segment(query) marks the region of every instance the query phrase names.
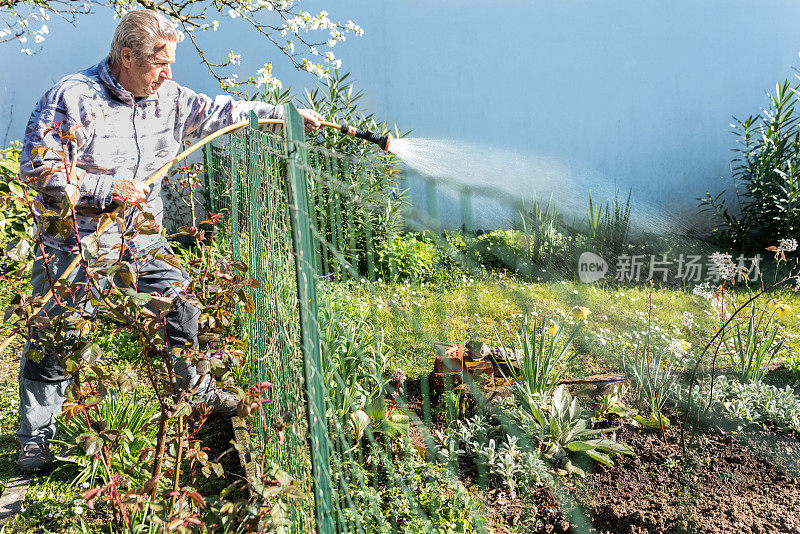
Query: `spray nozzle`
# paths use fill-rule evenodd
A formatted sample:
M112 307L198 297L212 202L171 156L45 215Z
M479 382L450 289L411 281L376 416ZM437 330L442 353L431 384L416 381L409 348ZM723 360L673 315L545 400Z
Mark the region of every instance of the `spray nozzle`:
M344 124L340 126L342 133L350 136L366 140L376 144L385 151L388 151L389 144L392 136L386 135L382 136L375 132L370 130L361 130Z

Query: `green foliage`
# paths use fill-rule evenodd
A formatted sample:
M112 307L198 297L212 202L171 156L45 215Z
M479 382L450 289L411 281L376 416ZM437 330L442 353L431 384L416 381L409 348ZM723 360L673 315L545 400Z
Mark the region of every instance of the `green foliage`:
M747 423L763 425L766 421L785 428L800 432L800 401L789 385L782 389L757 381L746 383L721 375L714 378L712 396L709 401L708 393L711 389L711 377L693 387L693 397L702 400L699 409L704 410L709 408L718 415L739 419Z
M309 161L318 176L312 195L316 196L315 208L318 226L326 241L343 254L350 252L353 257L349 259L361 273L371 275L368 271L367 250L386 250L385 240L399 232L399 208L405 204L405 192L397 189L398 170L396 156L380 149L373 144L344 134L335 129L323 128L313 134L307 134L311 146L326 149L309 151ZM380 135L407 136L408 132L401 133L396 127L391 132L385 121L379 121L363 107L364 92L356 91L349 79L349 74L335 71L329 79L322 81L320 86L306 92L303 99L294 102L298 108L309 108L318 111L327 121L373 131ZM275 90L261 97L273 103L289 102L288 91ZM341 187L349 188L346 193L338 192ZM328 151L335 151L337 156L331 157Z
M637 399L647 405L649 412L649 416L645 418L637 416L636 420L646 427L663 429L669 422L663 414L666 403L675 396L676 389L677 375L667 360L665 349L653 346L650 342L650 334L648 330L644 343L638 344L631 356L623 354L623 364L635 383L635 392Z
M595 430L591 428L590 414L584 410L563 386L558 386L551 395L535 394L528 400L528 405L522 407L515 405L508 410L506 418L507 424L520 429L531 440L537 443L543 458L573 474L581 477L585 476L585 466L593 460L608 466L614 465L610 454L633 454L630 448L611 439L600 437L610 430Z
M0 209L0 244L3 248L4 253L0 262L0 272L11 270L20 262L26 261L32 257L32 249L27 238L32 234L34 225L33 220L25 199L32 201L35 196L34 192L25 186L16 178L19 171L21 152L21 144L15 141L11 146L0 151Z
M74 480L74 484L81 484L88 481L92 487L98 479L105 483L109 483L109 472L101 466L103 461L92 447L93 439L103 440L98 432L102 432L115 442L108 450L112 472L123 473L138 485L143 484L153 475L140 460L141 455L149 448L154 447L156 438L156 428L152 420L158 409L157 405L136 394L125 396L116 391L110 391L99 405L99 416L95 421L95 416L81 410L68 401L65 407L66 421L60 426L62 438L56 442L65 447L61 459L79 466L79 472Z
M626 242L630 228L631 196L630 190L625 204L620 202L619 193L615 194L613 206L608 202L599 205L595 208L591 194L589 194L587 210L588 233L589 241L595 252L601 255L606 253L612 257L620 254Z
M595 410L593 422L599 422L604 421L612 414L622 418L629 417L637 412L624 403L623 399L627 391L627 387L623 384L616 384L612 389L612 391L604 395L600 403Z
M530 399L537 394L551 394L566 371L566 368L576 354L568 352L584 321L577 321L571 333L566 332L566 314L557 325L551 321L534 318L532 327L526 314L523 321L521 331L516 334L517 343L512 345L509 350L502 350L504 362L514 383L512 387L516 399L523 407L530 408Z
M436 431L436 452L441 461L455 469L463 459L468 466L479 466L491 477L490 482L499 482L507 488L512 499L516 498L519 489L533 485L540 486L552 480L546 464L541 460L538 450L530 447L527 441L520 443L519 437L510 435L497 423L492 424L489 419L477 415L465 421L453 421L445 431Z
M539 421L544 431L544 457L562 464L567 471L585 477L585 471L577 465L575 456L584 456L608 466L614 465L609 454L615 453L632 455L630 448L611 439L599 437L602 433L591 429L587 414L571 396L564 386L559 386L553 393L549 411L542 411L542 417Z
M440 252L431 239L420 233L409 233L405 234L396 234L379 244L377 249L378 269L379 276L386 281L394 283L408 280L417 281L428 281L436 277L439 262Z
M783 340L776 341L776 336L779 329L778 323L773 325L775 312L770 312L766 309L758 310L754 301L751 307L749 317L746 318L746 328L744 332L740 321L735 322L728 335L724 340L726 349L734 369L734 374L739 381L743 383L761 381L769 370L769 365L778 353L783 345Z
M468 240L466 255L471 261L488 269L507 270L514 270L525 276L530 275L534 267L543 265L552 255L564 250L567 240L561 233L550 234L543 230L538 230L533 226L535 218L531 216L524 216L520 219L527 222L522 225L525 231L504 229L500 229L485 233Z
M348 502L349 506L336 507L338 523L346 525L345 531L355 531L379 534L415 534L421 532L440 534L454 534L486 531L481 522L482 507L447 470L420 458L408 439L402 439L398 444L398 450L387 459L376 451L367 452L363 462L342 462L341 468L348 480L364 480L365 484L349 488L349 496L333 495L333 502ZM414 499L398 498L398 492L408 495L415 495Z
M378 121L373 113L366 110L362 105L365 96L363 91L356 91L354 86L349 80L350 74L334 71L330 78L322 81L321 85L310 91L306 91L303 99L297 102L297 106L314 109L333 122L347 125L364 130L371 130L381 135L391 135L395 137L405 137L409 132L401 132L396 128L390 129L385 121ZM382 164L389 165L396 161L396 157L373 144L340 133L328 128L318 131L315 141L327 148L334 149L339 153L346 154ZM397 174L393 171L383 179L390 179Z
M534 265L540 265L546 262L547 256L556 252L564 244L564 237L558 232L559 218L550 201L542 208L534 197L531 209L522 211L519 215L520 228L522 235L517 239L515 244Z
M369 430L373 434L381 433L393 438L407 433L408 418L398 411L388 409L385 397L388 383L387 374L387 355L389 348L384 339L382 330L371 322L362 309L340 306L335 293L320 301L319 314L320 335L323 352L323 377L328 393L328 416L330 420L346 422L356 442Z
M715 215L717 225L711 234L720 244L733 250L749 250L762 249L779 239L795 236L800 232L800 142L800 126L795 111L797 86L792 87L789 80L776 84L775 94L769 96L769 106L761 115L748 117L744 120L734 119L736 124L733 133L737 135L736 156L732 163L734 191L722 191L714 197L709 191L701 200L701 211ZM732 207L726 203L733 200L737 202Z

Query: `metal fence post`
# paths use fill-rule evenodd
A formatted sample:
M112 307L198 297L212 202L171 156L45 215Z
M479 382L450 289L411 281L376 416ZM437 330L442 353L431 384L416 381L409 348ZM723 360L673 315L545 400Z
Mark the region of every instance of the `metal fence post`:
M308 166L308 156L305 148L304 121L292 104L285 104L285 125L287 160L287 196L292 230L293 250L295 258L302 349L304 358L304 377L306 392L306 412L308 423L317 530L319 534L331 534L335 532L330 464L330 456L328 447L325 390L322 373L322 357L318 326L314 255L314 240L311 231L307 183L305 170Z

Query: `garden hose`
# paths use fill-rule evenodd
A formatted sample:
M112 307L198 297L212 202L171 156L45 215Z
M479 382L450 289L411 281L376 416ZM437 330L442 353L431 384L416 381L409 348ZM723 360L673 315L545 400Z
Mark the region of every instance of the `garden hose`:
M144 184L149 185L161 178L167 173L172 166L208 143L223 135L248 125L250 121L242 121L222 128L196 142L185 150L177 155L145 181ZM363 130L352 127L345 124L341 125L330 122L322 121L321 126L340 130L343 134L373 142L387 152L391 137L387 135L382 136L370 130ZM65 280L81 261L80 250L56 282ZM52 286L41 301L40 307L34 311L32 315L37 315L52 297ZM96 236L101 235L113 222L108 218L96 229ZM283 119L259 119L258 125L271 124L284 124ZM0 344L0 354L4 351L14 338L16 334L12 334Z

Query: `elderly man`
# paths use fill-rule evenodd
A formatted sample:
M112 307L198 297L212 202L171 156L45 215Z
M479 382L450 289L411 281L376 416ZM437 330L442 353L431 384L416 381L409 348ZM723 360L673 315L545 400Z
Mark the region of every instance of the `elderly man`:
M175 59L177 32L166 20L151 10L136 10L124 15L116 29L108 57L93 67L62 79L44 95L31 115L25 134L21 169L39 192L38 200L47 208L59 211L69 185L64 172L47 172L61 163L53 150L45 154L31 149L42 146L61 150L62 144L53 125L59 122L64 130L74 127L76 142L68 144L66 158L75 165L80 197L76 207L78 235L63 237L41 234L48 260L36 257L31 274L33 292L42 295L50 289L49 279L57 280L78 250L78 240L95 232L99 214L113 210L118 203L145 203L145 211L152 213L160 229L163 215L160 180L150 186L143 183L177 154L183 139L200 138L227 125L246 120L251 109L261 118L282 118L283 108L262 103L241 101L223 95L213 99L171 82L171 66ZM20 427L16 434L21 448L16 466L24 473L42 472L50 467L49 441L55 437L57 419L70 378L55 353L45 350L41 360L20 358ZM126 259L136 265L139 291L174 296L189 282L186 272L154 257L173 253L163 235L138 235L127 243ZM176 358L175 367L184 387L202 393L202 400L220 414L233 414L237 405L236 397L216 387L208 375L199 375L195 368ZM196 342L198 309L180 300L167 317L165 336L170 346ZM108 251L123 238L114 224L100 237L100 252ZM319 128L322 117L312 110L300 110L308 129ZM42 312L50 316L59 314L62 309L51 300ZM73 282L85 281L83 269L75 269L68 279Z

